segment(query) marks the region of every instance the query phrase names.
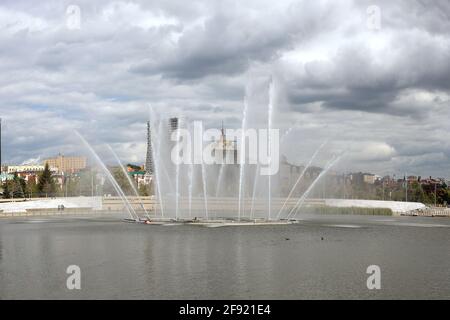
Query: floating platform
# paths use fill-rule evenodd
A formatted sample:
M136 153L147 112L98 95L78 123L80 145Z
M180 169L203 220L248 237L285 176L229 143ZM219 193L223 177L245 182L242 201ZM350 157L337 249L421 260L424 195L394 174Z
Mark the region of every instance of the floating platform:
M299 222L297 221L286 221L288 220L282 221L268 221L264 220L246 221L228 221L224 220L226 221L206 221L187 223L190 225L194 225L213 228L222 227L246 226L265 226L286 225L295 224Z
M244 220L220 219L209 220L197 219L181 219L177 220L173 219L167 219L157 218L155 219L141 219L137 220L129 219L124 219L125 222L133 223L137 223L149 225L176 226L185 225L189 225L214 228L221 227L249 226L266 226L287 225L296 224L300 222L296 220L277 220L275 221L259 219L251 220Z

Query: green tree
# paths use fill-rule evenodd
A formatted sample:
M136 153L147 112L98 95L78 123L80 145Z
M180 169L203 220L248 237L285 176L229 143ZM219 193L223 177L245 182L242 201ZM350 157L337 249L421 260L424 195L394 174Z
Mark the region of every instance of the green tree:
M70 176L67 176L65 181L64 190L68 197L78 196L79 194L80 187L79 184L80 179L78 176L74 175Z
M10 193L9 182L6 180L3 184L3 198L5 199L9 199L10 197Z
M13 178L13 179L11 182L11 189L12 197L15 198L23 198L25 197L24 190L24 180L21 178L19 178L17 172L15 172Z
M23 193L23 197L26 197L28 192L27 181L26 183L25 179L21 178L19 180L20 187Z
M31 197L36 197L39 195L38 184L37 184L35 179L29 179L26 183L26 194L30 196Z
M132 187L131 187L127 177L125 175L122 169L123 168L115 168L112 173L114 178L122 190L126 195L133 195L133 191Z
M140 171L141 169L141 167L133 164L127 164L127 166L125 167L130 168L135 171Z
M141 184L138 191L140 196L149 196L150 194L150 186L149 186L142 184Z
M55 192L56 187L54 182L52 176L51 172L49 168L48 163L46 163L43 173L40 175L38 185L38 191L40 195L41 196L45 195L46 196L52 196Z
M97 182L96 171L89 169L90 170L85 170L78 173L77 176L78 177L77 184L77 190L75 195L80 196L87 196L96 195L98 182L97 184Z

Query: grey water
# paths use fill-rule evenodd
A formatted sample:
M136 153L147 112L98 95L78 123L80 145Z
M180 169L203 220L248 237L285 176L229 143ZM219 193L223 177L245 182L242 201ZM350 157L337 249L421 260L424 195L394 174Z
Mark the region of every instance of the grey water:
M303 215L299 225L209 228L185 225L175 226L153 226L120 222L118 218L13 218L0 220L0 299L309 299L450 299L450 219L445 218ZM69 265L78 265L81 270L81 290L67 290L66 285L67 275L66 270ZM370 265L379 265L381 272L381 290L368 290L366 284L369 275L365 272Z

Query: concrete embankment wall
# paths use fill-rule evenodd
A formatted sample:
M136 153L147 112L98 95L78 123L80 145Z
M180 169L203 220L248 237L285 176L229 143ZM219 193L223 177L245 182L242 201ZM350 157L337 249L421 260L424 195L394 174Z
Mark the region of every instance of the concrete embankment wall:
M61 215L68 214L79 214L94 213L103 214L126 213L126 206L120 197L74 197L72 198L64 198L40 199L5 201L0 202L0 217L19 216ZM211 217L218 216L238 216L238 202L236 198L214 198L212 197L207 199L207 205L208 211ZM146 211L153 215L161 215L161 209L160 202L156 199L152 197L128 197L128 201L135 211L142 215ZM192 198L190 202L188 198L180 198L178 206L180 216L187 216L190 207L191 216L205 216L205 202L203 198ZM249 215L252 210L255 217L262 216L266 217L268 210L268 203L267 199L257 199L254 201L248 197L242 200L241 212ZM280 208L284 205L284 210L288 212L292 208L296 205L298 199L291 199L288 201L281 199L272 199L272 217L276 217ZM167 210L167 216L173 216L176 209L176 203L174 199L166 197L163 202L163 210ZM325 205L324 200L307 200L305 206ZM60 210L62 205L65 210Z
M62 206L66 209L84 209L89 208L92 210L98 210L102 209L102 197L71 197L69 198L50 198L36 199L38 198L5 201L0 202L0 210L3 211L3 214L8 213L24 213L42 209L47 211L56 210Z
M352 208L381 208L390 209L395 214L405 213L410 211L422 209L426 209L426 207L423 203L413 202L388 201L370 200L339 199L326 199L325 201L326 205L331 207Z
M4 200L0 201L0 217L17 216L88 214L96 213L101 214L122 214L127 212L126 207L120 197L75 197L71 198L35 199L25 201L22 199L13 201ZM450 210L430 211L423 203L384 201L336 199L309 199L304 202L301 212L331 213L376 214L386 214L390 210L394 215L407 214L430 216L450 216ZM211 197L207 199L209 217L222 216L237 216L239 211L237 198L219 198ZM142 214L146 211L153 215L161 215L160 202L153 197L129 197L128 201L135 211ZM251 213L255 217L267 217L269 204L267 199L259 199L243 198L241 206L241 214L250 215ZM190 207L191 216L205 216L205 199L195 197L190 200L186 198L180 198L178 205L180 216L187 216ZM285 217L297 203L299 199L295 198L287 200L283 198L273 198L271 204L271 215L274 219L283 206L283 214L279 217ZM176 209L175 198L165 197L163 201L163 210L167 210L166 216L173 216ZM64 205L64 210L57 209Z
M206 204L210 217L221 216L236 216L239 214L238 201L236 198L217 197L209 197ZM204 216L206 211L204 199L195 197L190 202L188 198L180 198L178 205L180 216L186 216L190 212L192 217L197 216ZM241 213L248 216L252 211L255 218L259 216L263 217L267 217L269 202L265 199L257 199L254 201L250 198L243 198L241 205ZM131 197L128 199L134 210L142 210L142 203L146 210L158 215L162 214L160 202L156 199L148 197L144 197L140 199L136 197ZM291 199L287 201L283 198L274 198L271 203L272 211L272 216L274 219L284 204L284 211L288 211L295 206L299 199ZM103 210L108 211L113 211L126 210L125 206L120 198L116 197L103 198ZM168 197L163 199L163 211L169 212L172 217L176 209L176 200ZM311 199L304 202L304 206L321 206L325 205L325 201L321 199L317 200Z
M15 217L38 216L47 216L70 215L84 215L91 214L98 211L93 211L92 208L83 208L65 208L64 210L60 210L53 208L28 209L25 211L12 211L6 212L0 211L0 217Z
M400 215L411 216L434 217L450 217L450 208L434 207L430 207L432 208L421 209L404 213Z
M321 214L328 215L363 215L384 216L393 216L394 214L391 209L387 208L377 208L355 207L342 207L320 206L311 206L307 207L302 207L300 214L312 214L317 215Z

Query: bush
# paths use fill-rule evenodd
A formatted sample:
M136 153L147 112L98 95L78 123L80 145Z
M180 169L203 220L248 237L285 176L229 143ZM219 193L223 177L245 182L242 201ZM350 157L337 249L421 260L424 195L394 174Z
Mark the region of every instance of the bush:
M351 207L347 208L341 207L337 207L321 206L319 207L306 207L302 208L302 213L320 214L351 215L359 215L388 216L392 216L393 214L392 210L388 208L373 208Z

